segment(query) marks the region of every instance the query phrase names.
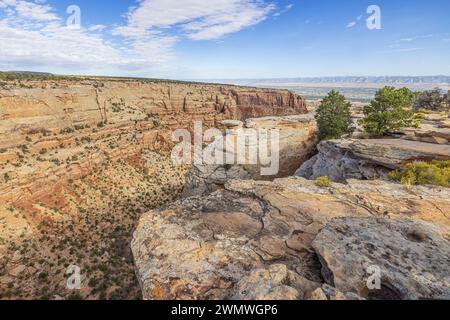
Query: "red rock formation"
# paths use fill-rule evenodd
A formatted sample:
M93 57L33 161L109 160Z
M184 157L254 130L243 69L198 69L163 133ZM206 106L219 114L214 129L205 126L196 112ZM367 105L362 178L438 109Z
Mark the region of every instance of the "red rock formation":
M272 115L287 115L307 113L305 99L286 90L275 90L195 83L157 82L138 80L89 80L25 81L20 87L11 81L0 90L0 150L0 175L6 177L0 186L0 200L10 202L25 197L38 197L47 192L48 187L66 179L75 179L86 175L109 159L120 159L137 154L143 149L167 149L171 147L171 130L178 128L191 128L194 121L201 120L205 126L216 126L219 121L226 119L244 119ZM19 157L17 151L24 145L28 146L26 152ZM43 150L49 151L44 155L38 155ZM13 166L19 161L20 167ZM25 167L33 169L21 170Z

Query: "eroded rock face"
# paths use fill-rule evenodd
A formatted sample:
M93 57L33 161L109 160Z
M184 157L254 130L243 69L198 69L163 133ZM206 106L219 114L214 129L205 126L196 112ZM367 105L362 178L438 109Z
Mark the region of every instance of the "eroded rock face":
M333 220L322 230L314 241L313 246L321 258L326 269L325 279L339 290L354 292L370 298L385 299L450 299L450 243L448 238L449 234L444 233L433 225L419 221L397 221L379 218L375 219L347 218ZM370 268L375 266L381 271L380 289L369 290L367 284L368 278L374 273L369 273Z
M171 149L174 145L170 135L174 129L192 129L194 121L202 121L204 128L215 127L219 121L226 119L244 120L250 117L295 115L307 112L305 99L286 90L273 90L222 85L163 81L86 79L82 80L36 80L22 81L20 86L14 81L4 82L0 90L0 200L4 202L14 202L24 197L38 198L47 194L50 186L64 180L75 179L88 175L110 159L115 160L137 155L142 149L161 150ZM19 171L15 165L22 162L28 162Z
M419 129L404 129L400 132L404 135L399 137L403 138L401 139L423 142L437 144L442 144L446 145L450 144L450 124L447 128L445 125L447 122L443 121L439 124L422 124Z
M225 188L206 196L194 197L181 200L165 209L155 210L143 215L134 236L132 247L139 279L145 299L228 299L232 298L247 299L317 299L321 297L329 299L359 299L358 292L341 288L330 289L324 285L322 266L312 245L318 233L334 218L345 217L362 217L372 219L379 217L430 221L444 231L450 223L450 190L441 188L421 187L408 188L381 181L362 181L350 180L348 185L332 184L330 188L320 188L311 181L300 178L285 178L271 182L234 180L226 183Z
M333 140L321 142L318 146L319 153L302 165L295 175L311 179L315 179L321 176L327 176L334 181L343 182L349 179L385 179L390 171L400 168L408 162L417 161L450 160L450 146L397 139L344 140Z
M0 299L56 299L67 298L76 293L84 299L140 299L140 290L136 280L130 247L131 236L140 215L152 208L164 205L180 195L188 166L174 166L170 153L175 144L171 136L173 129L192 129L194 121L201 121L204 129L214 127L223 119L242 120L258 116L299 114L306 112L304 99L286 90L273 90L169 81L95 78L71 78L71 80L35 80L1 81L0 89ZM93 267L93 263L100 268L83 274L82 290L74 292L67 288L64 264L74 263L83 270ZM105 278L102 274L110 274L115 276Z
M291 176L307 158L315 145L317 128L313 115L298 115L295 116L255 118L249 119L244 123L237 121L223 121L218 125L228 130L223 137L205 149L210 155L219 150L227 157L232 153L232 159L240 159L229 164L219 165L195 165L187 177L187 181L184 191L184 196L205 195L222 188L227 181L235 179L255 179L272 180L278 177ZM273 173L265 174L262 168L269 168L275 158L271 158L263 164L250 165L248 160L245 156L241 157L235 148L240 145L237 135L245 136L250 135L259 139L258 133L260 129L265 130L279 129L279 155L276 159L278 165ZM256 143L245 139L245 150L250 150L250 154L257 155L261 147L269 148L271 143L259 143L263 140L255 140Z

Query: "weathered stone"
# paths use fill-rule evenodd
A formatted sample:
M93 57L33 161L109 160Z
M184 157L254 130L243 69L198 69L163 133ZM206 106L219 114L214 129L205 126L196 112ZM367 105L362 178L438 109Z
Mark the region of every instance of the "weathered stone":
M229 299L235 297L243 299L262 298L308 298L322 283L322 266L315 253L312 244L318 233L332 220L339 217L364 217L373 219L377 217L404 218L430 221L440 228L450 225L450 219L446 214L450 209L450 190L443 188L421 187L408 187L382 181L362 181L350 180L348 185L334 183L328 188L319 188L313 181L292 177L269 182L246 180L227 181L223 188L209 195L183 199L165 209L155 210L143 215L134 236L132 247L138 276L146 299ZM357 297L345 294L352 291L336 288L341 294L327 292L327 298L352 299ZM255 280L260 276L275 279L267 286ZM288 277L281 276L285 267L288 271ZM284 267L271 267L275 264L282 264Z
M109 160L114 160L136 155L145 149L159 150L172 148L174 144L171 138L172 130L181 128L191 130L195 121L201 121L205 128L215 127L224 119L239 126L241 121L253 117L294 115L307 113L305 99L286 90L275 90L211 84L117 79L74 79L69 81L61 80L22 80L20 88L15 81L6 81L0 91L0 149L7 152L0 152L0 177L8 176L8 181L0 183L0 202L13 202L24 197L36 199L51 192L50 187L62 181L86 176ZM34 161L31 165L18 171L12 164L18 160L17 147L26 145L31 154L39 154L40 150L59 151L48 161ZM66 159L78 159L67 165ZM88 144L90 148L85 148L82 144Z
M215 141L205 149L205 153L213 155L219 152L228 158L231 153L231 159L236 159L233 164L215 165L195 165L188 175L184 192L184 196L204 195L222 188L226 181L237 179L258 179L268 180L292 175L305 160L311 152L315 144L316 138L316 124L314 118L310 115L298 115L300 116L270 117L247 120L243 129L234 130ZM260 143L258 130L268 130L277 129L279 133L279 157L274 156L273 161L280 161L275 171L269 175L265 175L263 171L269 165L260 163L253 165L249 158L251 153L257 157L260 151L260 146L268 148L267 143ZM244 136L251 135L255 137L255 141L246 141L241 145L237 137L239 135ZM241 154L236 150L238 146L244 146L249 153ZM231 122L225 121L225 125ZM234 121L230 123L235 126Z
M434 225L418 221L398 221L379 218L375 219L350 218L334 219L322 230L313 242L313 246L319 255L326 272L325 279L333 286L342 291L356 293L361 296L372 299L450 299L450 245L448 237L449 233L445 233ZM379 290L369 286L374 271L370 271L371 267L379 268L381 277Z
M16 266L16 267L9 271L9 275L13 277L17 277L23 273L26 269L26 266L22 265L21 265Z
M349 179L386 179L388 173L394 169L398 169L409 162L417 161L450 160L450 146L411 141L407 141L402 139L371 139L367 140L333 140L321 142L318 146L319 153L314 157L302 165L295 175L311 179L315 179L321 176L328 176L332 181L344 182Z
M437 123L433 124L423 124L417 129L403 129L399 131L404 135L399 137L403 139L422 142L438 144L450 144L450 129L443 127L441 123Z
M364 299L357 295L353 293L343 293L337 290L337 289L326 284L324 284L321 288L317 288L316 290L312 292L308 298L308 300L318 300L322 301L331 300L364 300Z
M237 294L235 298L239 300L296 300L300 299L301 295L299 291L289 285L289 274L290 272L285 265L279 264L268 266L268 269L258 269L252 272L246 277L241 280L237 285Z

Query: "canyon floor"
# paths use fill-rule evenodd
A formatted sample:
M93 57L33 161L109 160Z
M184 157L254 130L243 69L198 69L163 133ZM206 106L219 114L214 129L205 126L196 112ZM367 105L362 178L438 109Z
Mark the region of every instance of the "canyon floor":
M1 298L12 299L141 299L141 292L135 276L133 259L130 248L131 237L140 215L153 208L161 206L177 198L182 190L186 168L173 166L170 157L144 150L142 154L116 161L107 162L88 176L65 184L56 184L47 195L36 200L25 200L1 209L0 228L2 244L1 251L3 257L0 268L1 272ZM75 292L67 289L68 269L72 264L81 268L83 288Z

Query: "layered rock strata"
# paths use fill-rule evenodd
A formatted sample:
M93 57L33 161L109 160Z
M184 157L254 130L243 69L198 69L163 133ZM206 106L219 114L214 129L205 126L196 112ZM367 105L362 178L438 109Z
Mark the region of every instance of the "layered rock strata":
M291 176L307 158L311 153L316 143L316 136L317 128L313 115L300 115L298 116L272 117L256 118L249 119L244 123L237 121L222 121L219 125L223 127L226 133L216 141L204 150L209 154L222 153L225 159L222 164L215 164L211 165L203 164L195 165L188 175L184 191L184 196L205 195L222 188L227 181L234 179L245 179L272 180L278 177ZM270 150L273 145L270 139L263 140L262 133L266 133L278 142L275 150ZM264 148L272 152L268 157L261 161L261 154ZM255 162L249 161L251 156L255 157ZM230 158L234 160L230 162L225 161ZM238 147L244 148L237 152ZM273 172L268 170L273 168ZM246 139L250 137L255 139ZM274 132L276 131L276 138Z
M346 139L342 140L333 140L321 142L318 146L319 153L302 165L295 175L311 179L315 179L322 176L327 176L334 181L343 182L349 179L385 179L390 171L400 168L410 162L417 161L450 160L450 146L398 139L371 139L363 140Z
M303 98L288 91L238 87L234 86L140 80L86 79L76 80L3 82L0 91L0 199L4 202L14 202L23 196L36 198L46 194L48 186L60 181L82 177L109 160L115 160L137 154L143 149L161 150L172 148L171 129L183 128L192 129L194 121L202 121L205 128L217 126L219 121L226 119L246 119L251 117L300 114L307 112Z

